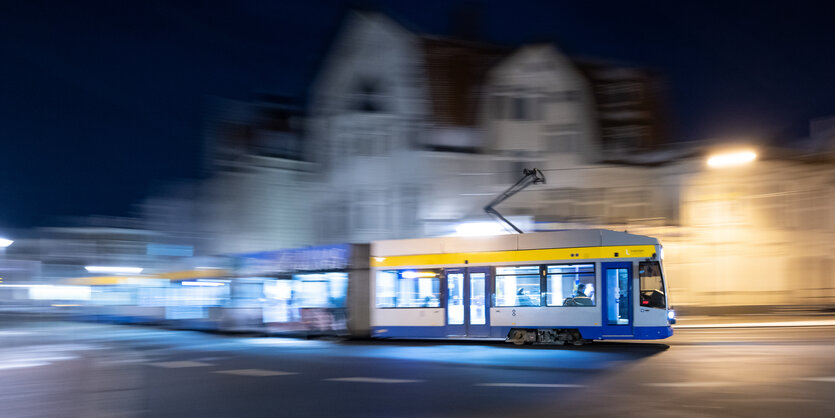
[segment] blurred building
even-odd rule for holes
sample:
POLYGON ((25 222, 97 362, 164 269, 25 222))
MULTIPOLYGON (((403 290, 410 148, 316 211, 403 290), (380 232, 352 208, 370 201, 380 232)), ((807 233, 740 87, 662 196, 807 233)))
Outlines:
POLYGON ((316 151, 316 161, 321 168, 323 198, 317 202, 317 212, 323 217, 317 239, 326 242, 360 242, 391 237, 424 236, 435 227, 459 220, 477 208, 495 182, 491 177, 495 172, 493 161, 484 157, 485 143, 479 113, 484 78, 488 70, 504 54, 501 48, 468 42, 418 36, 382 15, 357 13, 350 16, 328 54, 311 93, 309 140, 316 151))
POLYGON ((590 82, 600 131, 602 156, 604 160, 613 162, 628 161, 628 154, 645 152, 661 148, 669 142, 668 118, 665 112, 664 91, 661 76, 648 70, 613 64, 602 60, 583 59, 573 61, 590 82))
POLYGON ((813 122, 812 139, 822 145, 805 154, 779 148, 761 148, 758 161, 735 168, 711 169, 704 160, 714 150, 703 144, 671 143, 657 73, 598 60, 572 60, 551 44, 531 44, 512 49, 483 43, 418 34, 382 14, 354 12, 348 15, 324 59, 306 104, 266 95, 251 102, 219 100, 212 106, 206 127, 208 178, 179 195, 151 202, 153 225, 194 241, 199 254, 224 254, 395 238, 449 235, 465 222, 487 220, 482 207, 521 177, 523 168, 540 168, 548 181, 520 193, 498 207, 503 214, 526 221, 525 231, 601 227, 658 236, 665 244, 673 303, 683 307, 776 305, 785 306, 825 306, 835 303, 832 249, 835 245, 832 177, 832 123, 824 119, 813 122))
POLYGON ((253 102, 217 100, 213 103, 207 119, 206 138, 207 178, 199 184, 195 199, 183 203, 187 205, 198 204, 196 215, 199 221, 195 228, 200 236, 201 254, 215 254, 244 252, 268 249, 295 247, 311 244, 314 240, 313 228, 317 221, 311 214, 312 207, 309 203, 318 192, 316 178, 320 176, 311 160, 311 151, 304 138, 304 111, 300 104, 286 98, 265 95, 253 102))
POLYGON ((706 169, 703 160, 692 161, 693 169, 684 173, 681 201, 682 225, 670 231, 667 243, 672 289, 677 301, 695 306, 764 305, 781 305, 795 309, 826 306, 835 303, 835 260, 833 256, 835 248, 835 166, 831 157, 821 154, 805 155, 789 149, 764 147, 758 150, 760 157, 757 161, 737 167, 706 169))
MULTIPOLYGON (((105 216, 91 216, 64 220, 63 226, 38 228, 26 236, 16 239, 14 245, 7 248, 4 257, 6 263, 28 263, 26 269, 30 274, 23 279, 47 283, 57 283, 65 279, 95 275, 86 271, 85 266, 140 267, 144 273, 150 274, 178 267, 194 255, 194 248, 186 239, 172 237, 172 234, 146 228, 146 221, 141 218, 105 216)), ((16 275, 6 275, 7 282, 15 281, 16 275)))
POLYGON ((508 215, 533 216, 539 221, 591 221, 601 223, 627 217, 675 218, 676 208, 646 188, 654 173, 627 165, 599 166, 606 159, 630 161, 635 150, 650 151, 664 141, 652 127, 654 122, 645 87, 648 77, 638 70, 610 68, 598 63, 590 79, 577 64, 549 44, 526 45, 515 50, 478 43, 415 34, 385 16, 371 13, 355 13, 349 16, 326 58, 311 94, 309 139, 323 172, 325 199, 318 204, 326 219, 321 225, 319 239, 351 242, 452 233, 456 224, 482 218, 484 204, 521 177, 523 168, 537 167, 546 171, 560 170, 546 186, 526 192, 506 205, 508 215), (639 84, 644 99, 612 99, 602 105, 611 112, 603 114, 596 100, 597 87, 629 82, 639 84), (606 136, 606 148, 600 133, 614 126, 627 126, 637 125, 635 137, 606 136))
POLYGON ((835 116, 813 119, 810 124, 810 142, 814 145, 813 150, 822 153, 835 153, 835 116))

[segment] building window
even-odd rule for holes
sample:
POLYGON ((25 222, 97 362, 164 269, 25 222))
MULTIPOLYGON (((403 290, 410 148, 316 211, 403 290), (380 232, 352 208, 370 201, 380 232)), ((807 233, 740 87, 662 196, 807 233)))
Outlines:
POLYGON ((547 115, 545 114, 546 106, 546 100, 544 96, 538 96, 531 99, 532 107, 532 120, 541 120, 545 119, 547 115))
POLYGON ((505 108, 507 100, 507 96, 503 95, 494 95, 492 105, 493 105, 492 114, 494 119, 500 120, 505 118, 505 108))
POLYGON ((539 266, 521 266, 517 267, 497 267, 495 281, 496 301, 495 306, 501 307, 524 306, 540 306, 540 277, 539 266))
POLYGON ((620 151, 640 146, 645 142, 648 135, 648 128, 640 125, 629 125, 606 128, 603 131, 604 147, 612 151, 620 151))
POLYGON ((353 109, 362 112, 380 112, 384 110, 382 105, 383 97, 378 80, 364 79, 357 83, 354 88, 353 109))
POLYGON ((377 273, 376 282, 376 307, 381 308, 405 308, 418 307, 431 308, 440 307, 440 270, 417 270, 381 271, 377 273))
POLYGON ((594 285, 595 281, 594 264, 575 264, 573 265, 555 265, 547 266, 547 290, 546 301, 548 306, 595 306, 595 290, 594 285))
POLYGON ((564 91, 558 91, 550 93, 549 96, 550 101, 555 102, 577 102, 581 101, 581 92, 578 90, 568 90, 564 91))
POLYGON ((629 104, 639 102, 642 98, 640 84, 635 82, 619 82, 615 83, 611 83, 603 87, 603 93, 605 96, 605 104, 629 104))
POLYGON ((660 263, 657 261, 645 261, 639 263, 640 293, 640 305, 643 307, 666 309, 666 299, 664 291, 664 286, 660 263))
POLYGON ((544 148, 547 152, 556 153, 571 153, 576 151, 581 127, 577 124, 558 124, 549 126, 545 138, 546 143, 544 148))
POLYGON ((386 190, 361 190, 356 193, 356 201, 352 202, 352 226, 356 231, 373 232, 389 231, 390 226, 390 214, 391 208, 386 190))
POLYGON ((528 116, 528 106, 527 99, 523 97, 513 97, 512 102, 513 120, 527 120, 528 116))

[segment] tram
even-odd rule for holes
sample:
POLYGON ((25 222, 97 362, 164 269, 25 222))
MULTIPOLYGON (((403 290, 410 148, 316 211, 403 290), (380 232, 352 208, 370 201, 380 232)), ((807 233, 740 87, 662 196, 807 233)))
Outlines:
POLYGON ((663 267, 663 251, 657 238, 599 229, 477 237, 454 237, 377 241, 369 244, 345 244, 234 255, 234 269, 179 271, 142 278, 76 278, 71 284, 91 286, 92 299, 79 309, 79 315, 90 319, 126 323, 154 323, 180 329, 277 334, 332 335, 359 338, 440 338, 503 339, 516 344, 582 344, 591 340, 662 339, 671 336, 676 314, 669 306, 663 267))
POLYGON ((516 344, 581 344, 593 340, 663 339, 671 336, 676 313, 668 306, 668 295, 662 265, 662 247, 656 238, 600 229, 532 233, 472 238, 452 237, 371 242, 370 329, 372 338, 503 338, 516 344))

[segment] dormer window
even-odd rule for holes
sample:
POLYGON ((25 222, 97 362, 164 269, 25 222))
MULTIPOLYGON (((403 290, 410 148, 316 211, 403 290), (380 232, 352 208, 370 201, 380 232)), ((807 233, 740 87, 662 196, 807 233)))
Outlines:
POLYGON ((383 110, 382 101, 382 96, 378 81, 366 78, 360 80, 355 87, 353 94, 353 103, 352 108, 357 111, 364 112, 380 112, 383 110))

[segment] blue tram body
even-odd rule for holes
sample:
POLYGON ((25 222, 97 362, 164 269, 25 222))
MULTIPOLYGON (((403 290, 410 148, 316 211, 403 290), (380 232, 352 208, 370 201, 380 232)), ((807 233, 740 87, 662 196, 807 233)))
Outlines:
POLYGON ((505 338, 513 343, 580 344, 588 340, 661 339, 671 337, 675 314, 668 307, 666 286, 661 266, 662 250, 657 238, 605 230, 580 230, 469 238, 437 238, 410 240, 379 241, 371 244, 371 331, 374 338, 505 338))
POLYGON ((83 278, 78 284, 92 285, 103 302, 81 307, 81 314, 103 320, 133 323, 157 323, 180 329, 282 333, 383 338, 501 338, 515 343, 580 344, 590 340, 661 339, 671 336, 675 313, 670 309, 662 262, 662 249, 657 238, 597 229, 469 238, 455 237, 378 241, 372 243, 299 248, 229 256, 234 267, 217 271, 196 270, 155 275, 152 281, 116 278, 83 278))

